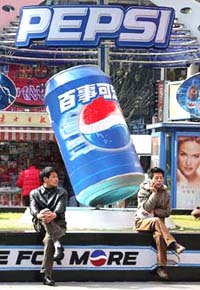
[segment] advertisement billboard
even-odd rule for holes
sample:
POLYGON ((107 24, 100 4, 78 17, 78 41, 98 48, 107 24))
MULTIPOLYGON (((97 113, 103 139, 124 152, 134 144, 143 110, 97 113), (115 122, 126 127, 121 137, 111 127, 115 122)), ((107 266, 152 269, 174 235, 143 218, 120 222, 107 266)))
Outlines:
POLYGON ((200 180, 200 136, 185 135, 183 136, 178 136, 177 143, 177 175, 176 173, 177 179, 177 208, 192 209, 198 205, 199 207, 200 201, 200 186, 199 188, 200 180))
POLYGON ((167 94, 166 98, 168 99, 168 112, 167 117, 168 121, 184 120, 188 120, 191 118, 191 114, 183 109, 177 100, 177 92, 179 88, 182 83, 182 81, 177 81, 175 82, 171 82, 167 83, 167 94))

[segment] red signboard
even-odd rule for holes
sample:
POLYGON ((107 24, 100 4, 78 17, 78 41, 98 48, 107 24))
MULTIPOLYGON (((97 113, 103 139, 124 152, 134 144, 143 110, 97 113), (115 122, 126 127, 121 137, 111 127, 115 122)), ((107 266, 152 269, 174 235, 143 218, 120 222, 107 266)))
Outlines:
POLYGON ((14 65, 10 65, 8 75, 15 85, 17 90, 17 95, 16 100, 9 110, 23 111, 25 109, 31 111, 45 111, 44 101, 45 89, 45 84, 49 77, 48 76, 49 74, 47 66, 37 65, 36 67, 23 65, 21 66, 14 65))

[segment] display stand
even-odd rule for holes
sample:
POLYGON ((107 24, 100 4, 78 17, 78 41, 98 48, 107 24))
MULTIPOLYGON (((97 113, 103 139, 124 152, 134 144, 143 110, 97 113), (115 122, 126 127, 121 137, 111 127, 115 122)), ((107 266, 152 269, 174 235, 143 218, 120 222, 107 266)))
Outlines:
POLYGON ((186 122, 182 121, 180 122, 157 123, 146 126, 147 128, 152 130, 152 166, 159 166, 165 170, 166 176, 166 180, 165 181, 171 193, 171 204, 172 208, 188 209, 192 209, 196 206, 200 204, 200 187, 193 189, 190 186, 190 190, 187 190, 185 182, 182 187, 182 190, 178 192, 177 176, 178 164, 178 145, 180 138, 185 137, 200 137, 200 127, 198 122, 186 122))

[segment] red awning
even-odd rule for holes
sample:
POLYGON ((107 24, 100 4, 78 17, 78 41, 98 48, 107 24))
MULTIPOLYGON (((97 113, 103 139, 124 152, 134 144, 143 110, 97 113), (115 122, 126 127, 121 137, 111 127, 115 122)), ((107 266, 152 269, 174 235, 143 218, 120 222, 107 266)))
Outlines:
POLYGON ((12 127, 0 127, 0 141, 20 141, 31 142, 46 141, 44 142, 52 141, 56 141, 55 136, 52 130, 52 128, 40 128, 20 127, 14 127, 10 126, 12 127))

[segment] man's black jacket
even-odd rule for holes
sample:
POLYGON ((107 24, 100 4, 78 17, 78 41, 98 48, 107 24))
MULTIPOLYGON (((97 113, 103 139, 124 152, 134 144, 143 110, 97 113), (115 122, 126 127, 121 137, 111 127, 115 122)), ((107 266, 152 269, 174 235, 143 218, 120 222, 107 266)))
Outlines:
POLYGON ((43 209, 47 208, 53 212, 57 213, 57 218, 55 220, 61 220, 65 221, 65 214, 67 203, 67 194, 66 192, 63 188, 57 187, 49 189, 45 188, 43 185, 35 189, 30 192, 30 210, 33 217, 37 218, 37 214, 43 209))

